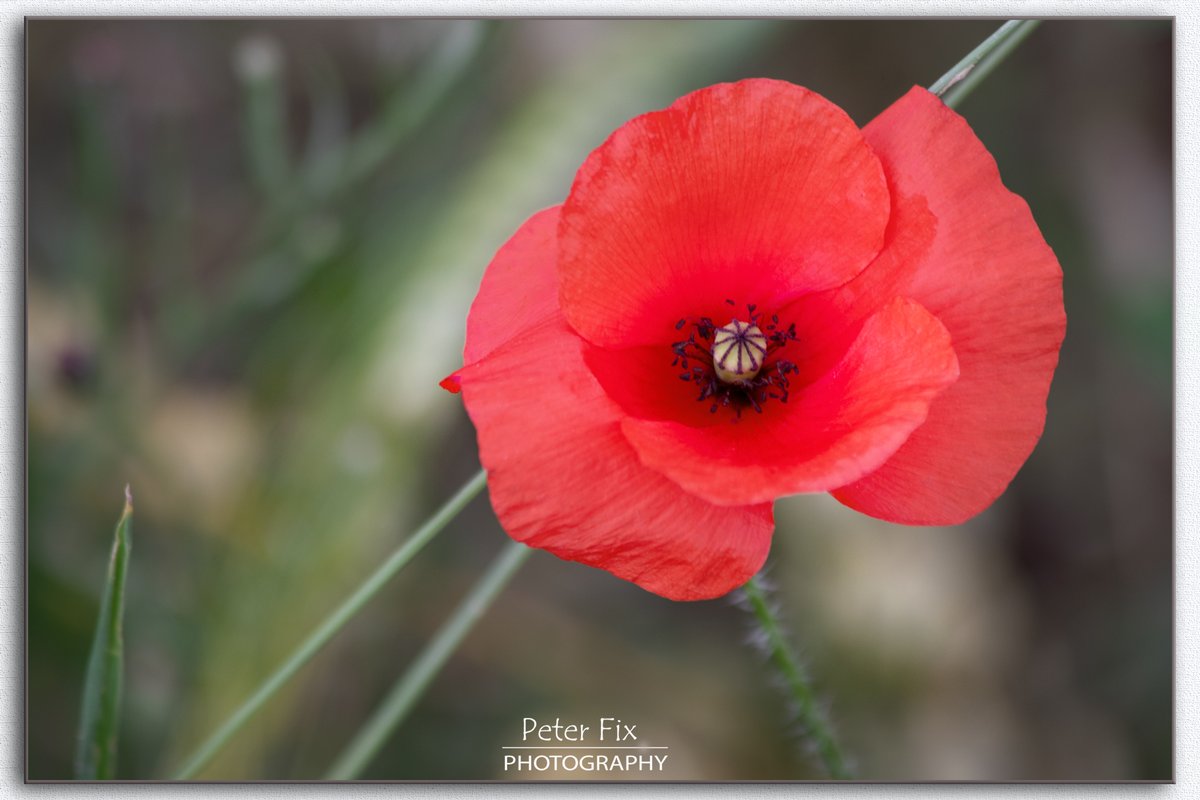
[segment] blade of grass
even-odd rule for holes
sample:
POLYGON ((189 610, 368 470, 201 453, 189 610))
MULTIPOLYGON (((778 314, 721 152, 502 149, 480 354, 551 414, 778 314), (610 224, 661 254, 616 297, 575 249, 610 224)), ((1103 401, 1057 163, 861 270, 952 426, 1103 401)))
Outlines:
POLYGON ((124 592, 130 548, 130 531, 133 509, 130 489, 126 485, 124 508, 115 528, 113 547, 85 679, 75 761, 75 778, 82 780, 109 780, 115 777, 123 672, 123 626, 124 592))
POLYGON ((929 91, 939 96, 948 107, 954 108, 965 99, 982 80, 997 66, 1040 24, 1040 20, 1011 20, 1006 22, 929 87, 929 91))
POLYGON ((326 775, 328 780, 353 780, 368 765, 398 725, 403 721, 452 654, 533 550, 513 540, 505 547, 483 576, 392 689, 373 715, 338 757, 326 775))
POLYGON ((290 657, 190 756, 173 776, 173 780, 188 780, 200 771, 244 724, 355 616, 378 592, 486 486, 486 474, 481 470, 448 501, 398 549, 292 653, 290 657))

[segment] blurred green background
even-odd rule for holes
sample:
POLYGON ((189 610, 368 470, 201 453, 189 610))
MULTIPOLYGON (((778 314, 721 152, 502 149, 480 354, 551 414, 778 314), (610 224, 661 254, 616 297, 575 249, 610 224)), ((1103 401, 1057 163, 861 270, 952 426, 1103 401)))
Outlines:
MULTIPOLYGON (((119 776, 164 778, 371 569, 478 468, 473 431, 459 401, 435 384, 459 363, 465 315, 489 256, 533 210, 561 201, 582 158, 622 121, 709 83, 759 75, 787 79, 824 93, 862 125, 914 84, 928 85, 996 27, 997 21, 492 21, 398 20, 122 21, 38 19, 27 23, 28 266, 27 777, 68 778, 84 668, 124 483, 131 482, 136 504, 126 626, 127 676, 119 776)), ((1170 21, 1048 21, 959 108, 997 159, 1006 184, 1026 198, 1064 269, 1069 329, 1049 402, 1046 435, 1010 489, 992 509, 961 528, 917 529, 878 523, 816 495, 782 501, 768 575, 861 776, 870 779, 1168 779, 1172 774, 1172 30, 1170 21)), ((645 741, 670 746, 667 779, 801 779, 820 775, 796 743, 766 664, 748 642, 747 616, 727 601, 672 604, 603 573, 537 553, 483 620, 364 777, 386 779, 502 779, 500 746, 519 742, 521 717, 633 720, 645 741)), ((209 779, 318 778, 506 540, 485 500, 477 500, 200 775, 209 779)))

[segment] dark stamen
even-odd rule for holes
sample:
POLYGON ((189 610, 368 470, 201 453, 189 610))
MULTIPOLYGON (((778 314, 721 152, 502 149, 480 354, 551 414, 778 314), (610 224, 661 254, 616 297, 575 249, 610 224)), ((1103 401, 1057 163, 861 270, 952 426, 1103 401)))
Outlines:
MULTIPOLYGON (((762 367, 755 376, 743 381, 727 382, 718 378, 713 363, 713 347, 717 347, 717 335, 721 328, 709 317, 685 318, 675 325, 677 330, 684 330, 689 324, 692 329, 686 339, 672 343, 673 367, 682 367, 679 380, 694 383, 698 390, 697 401, 709 403, 709 413, 716 414, 721 407, 733 410, 732 423, 740 422, 744 408, 750 408, 759 414, 765 413, 764 405, 773 400, 786 405, 790 396, 790 377, 799 371, 794 362, 776 356, 780 350, 798 339, 794 322, 781 330, 778 314, 770 314, 768 325, 755 304, 747 304, 750 318, 748 324, 760 327, 766 339, 765 353, 756 341, 743 353, 739 352, 738 357, 753 357, 762 367)), ((737 304, 730 298, 725 303, 736 308, 737 304)))

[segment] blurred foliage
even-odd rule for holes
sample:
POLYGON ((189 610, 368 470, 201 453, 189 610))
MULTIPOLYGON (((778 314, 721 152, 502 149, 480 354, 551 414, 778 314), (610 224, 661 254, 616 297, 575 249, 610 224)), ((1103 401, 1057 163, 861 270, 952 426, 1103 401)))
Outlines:
MULTIPOLYGON (((33 20, 28 30, 28 778, 67 778, 90 636, 101 594, 114 498, 127 480, 139 498, 139 539, 127 581, 126 684, 118 777, 164 777, 388 551, 477 468, 473 433, 458 401, 435 386, 457 364, 466 310, 490 255, 532 211, 562 200, 584 155, 624 120, 708 83, 757 75, 788 79, 823 93, 863 124, 914 84, 928 84, 996 27, 992 21, 173 21, 33 20)), ((1171 777, 1171 333, 1172 329, 1171 26, 1167 21, 1047 21, 960 109, 996 157, 1007 185, 1025 197, 1064 266, 1069 327, 1042 443, 1006 495, 986 514, 959 529, 904 529, 875 522, 817 496, 782 503, 770 577, 863 778, 1160 779, 1171 777)), ((745 637, 745 618, 728 603, 671 604, 600 572, 535 554, 365 775, 376 779, 501 778, 499 748, 519 737, 521 717, 622 717, 671 750, 668 779, 791 779, 812 775, 781 726, 779 699, 745 637)), ((489 508, 477 501, 201 775, 207 778, 318 778, 505 540, 489 508)))

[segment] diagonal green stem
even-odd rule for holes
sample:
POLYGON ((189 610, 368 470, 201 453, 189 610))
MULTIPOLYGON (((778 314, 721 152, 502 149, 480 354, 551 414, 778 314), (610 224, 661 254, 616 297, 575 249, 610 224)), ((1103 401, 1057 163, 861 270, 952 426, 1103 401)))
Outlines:
POLYGON ((928 90, 939 96, 948 107, 954 108, 965 99, 982 80, 997 66, 1040 24, 1040 20, 1009 20, 930 86, 928 90))
POLYGON ((185 761, 183 766, 172 776, 174 780, 189 780, 214 757, 235 733, 337 633, 431 540, 486 486, 486 474, 481 470, 429 519, 402 545, 339 607, 328 617, 256 691, 185 761))
POLYGON ((851 779, 851 775, 826 715, 819 707, 810 678, 788 642, 776 615, 768 602, 757 576, 746 583, 743 588, 751 610, 765 637, 771 658, 786 683, 787 689, 796 706, 796 712, 804 733, 815 744, 818 755, 830 777, 840 780, 851 779))
POLYGON ((533 550, 514 541, 509 543, 488 569, 485 574, 395 685, 373 715, 336 760, 325 777, 331 780, 351 780, 357 777, 375 756, 394 730, 406 717, 428 686, 468 633, 533 550))

